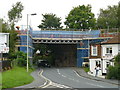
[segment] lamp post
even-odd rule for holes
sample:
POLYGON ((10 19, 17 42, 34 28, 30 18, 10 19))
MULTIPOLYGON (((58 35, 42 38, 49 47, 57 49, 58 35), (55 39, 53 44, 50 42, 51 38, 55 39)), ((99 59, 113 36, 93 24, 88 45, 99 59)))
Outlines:
POLYGON ((28 19, 29 15, 38 15, 35 13, 31 14, 27 14, 27 73, 28 71, 28 63, 29 55, 29 51, 28 46, 29 48, 28 37, 28 32, 29 34, 28 27, 28 19))

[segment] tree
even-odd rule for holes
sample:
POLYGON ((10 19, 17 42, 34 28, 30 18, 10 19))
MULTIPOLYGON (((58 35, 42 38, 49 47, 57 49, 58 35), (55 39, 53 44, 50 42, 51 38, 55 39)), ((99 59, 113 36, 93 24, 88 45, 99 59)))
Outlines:
POLYGON ((91 11, 91 6, 89 5, 85 6, 85 5, 80 6, 79 4, 79 6, 72 9, 66 18, 66 19, 65 23, 64 21, 65 25, 67 25, 68 28, 73 29, 85 29, 94 28, 95 27, 95 23, 96 19, 95 20, 94 15, 91 11))
POLYGON ((8 14, 9 20, 11 24, 11 29, 14 30, 15 21, 16 22, 18 22, 22 17, 22 13, 20 12, 22 12, 24 8, 21 2, 17 2, 16 4, 12 6, 12 9, 8 11, 8 14))
MULTIPOLYGON (((21 66, 26 66, 27 62, 27 54, 21 51, 17 51, 19 52, 16 52, 16 57, 17 59, 16 60, 18 65, 21 66)), ((30 63, 29 62, 29 64, 30 64, 30 63)))
POLYGON ((114 66, 110 66, 108 69, 107 78, 111 78, 110 79, 112 78, 120 80, 120 53, 114 57, 115 59, 114 63, 115 61, 115 65, 114 66))
POLYGON ((118 28, 118 19, 117 14, 118 6, 116 5, 112 6, 108 6, 108 8, 104 10, 105 9, 100 9, 100 13, 97 20, 97 24, 98 28, 105 29, 109 28, 107 29, 112 28, 118 28))
POLYGON ((14 28, 15 23, 19 21, 22 17, 22 13, 20 12, 22 12, 24 8, 21 2, 18 2, 14 5, 12 5, 12 10, 11 8, 8 12, 8 14, 10 25, 11 28, 9 29, 12 29, 7 32, 10 33, 10 48, 9 57, 10 59, 14 58, 15 51, 15 47, 17 38, 17 34, 14 28))
POLYGON ((118 28, 120 28, 120 3, 119 1, 118 6, 117 16, 118 18, 118 28))
POLYGON ((7 23, 2 19, 0 19, 1 23, 0 22, 1 26, 1 30, 2 28, 1 32, 7 33, 10 29, 8 23, 7 23))
POLYGON ((61 19, 61 18, 58 17, 54 14, 45 14, 43 15, 42 13, 43 18, 42 22, 38 27, 42 29, 45 29, 43 28, 48 29, 56 29, 63 28, 59 25, 61 25, 61 21, 60 23, 61 19))

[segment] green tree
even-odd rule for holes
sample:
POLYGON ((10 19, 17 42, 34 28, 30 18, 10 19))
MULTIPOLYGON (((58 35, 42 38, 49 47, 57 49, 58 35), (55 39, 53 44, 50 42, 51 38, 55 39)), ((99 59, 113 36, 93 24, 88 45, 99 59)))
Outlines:
POLYGON ((1 23, 1 29, 3 30, 0 30, 2 32, 7 33, 10 29, 8 23, 7 23, 2 19, 0 19, 1 23))
POLYGON ((45 29, 43 28, 48 29, 57 29, 62 28, 61 25, 61 21, 60 23, 61 19, 61 18, 58 17, 54 14, 42 14, 43 18, 42 22, 38 27, 42 29, 45 29))
POLYGON ((115 55, 115 59, 114 63, 115 61, 115 66, 110 66, 108 69, 107 78, 111 78, 110 79, 112 78, 120 80, 120 52, 116 57, 115 55))
POLYGON ((118 6, 117 16, 118 18, 118 27, 120 30, 120 3, 119 1, 118 6))
POLYGON ((11 8, 8 12, 8 14, 10 25, 11 29, 10 27, 11 30, 7 31, 10 33, 10 48, 9 57, 10 59, 14 58, 15 51, 15 47, 17 38, 17 34, 14 28, 15 23, 17 23, 22 17, 22 12, 24 8, 21 2, 18 2, 14 5, 12 5, 12 10, 11 8))
POLYGON ((67 25, 68 28, 73 29, 85 29, 94 28, 95 27, 95 23, 96 19, 95 20, 94 15, 91 11, 91 6, 89 5, 85 6, 85 5, 80 6, 79 4, 79 6, 72 9, 66 18, 66 19, 65 23, 64 21, 65 25, 67 25))
POLYGON ((118 28, 118 19, 117 14, 118 6, 116 5, 112 6, 108 6, 108 8, 106 9, 100 9, 100 13, 97 20, 97 24, 98 28, 105 29, 109 28, 107 29, 112 28, 118 28))
POLYGON ((11 24, 11 30, 15 30, 14 29, 15 22, 18 22, 22 17, 22 13, 20 12, 22 12, 24 8, 21 2, 18 2, 14 5, 12 5, 12 9, 9 10, 8 13, 9 20, 11 24))
POLYGON ((14 56, 15 52, 15 47, 17 38, 17 34, 15 30, 11 30, 9 27, 9 24, 7 23, 2 19, 2 32, 5 33, 9 33, 9 46, 10 48, 9 53, 9 57, 12 61, 15 57, 15 54, 14 56))
MULTIPOLYGON (((16 60, 18 65, 21 66, 26 66, 27 62, 27 54, 23 52, 19 51, 16 53, 16 57, 17 59, 16 60)), ((30 65, 30 64, 29 63, 29 65, 30 65)))

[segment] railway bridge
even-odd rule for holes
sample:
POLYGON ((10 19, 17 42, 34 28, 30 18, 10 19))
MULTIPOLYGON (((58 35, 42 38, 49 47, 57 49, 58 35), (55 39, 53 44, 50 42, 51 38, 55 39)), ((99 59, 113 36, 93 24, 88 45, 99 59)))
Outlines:
MULTIPOLYGON (((79 31, 75 31, 51 30, 31 30, 33 29, 29 27, 29 35, 28 33, 29 41, 29 58, 31 58, 32 60, 33 54, 33 48, 34 50, 33 44, 37 44, 39 45, 44 44, 48 45, 53 48, 53 50, 55 54, 55 64, 59 66, 74 66, 81 67, 83 64, 83 62, 88 62, 89 60, 89 49, 90 51, 89 44, 92 43, 101 42, 107 40, 112 37, 116 35, 112 33, 109 33, 101 34, 100 30, 95 30, 79 31)), ((20 38, 17 45, 16 45, 20 51, 22 51, 26 53, 27 48, 27 30, 23 29, 18 31, 17 31, 20 38)))

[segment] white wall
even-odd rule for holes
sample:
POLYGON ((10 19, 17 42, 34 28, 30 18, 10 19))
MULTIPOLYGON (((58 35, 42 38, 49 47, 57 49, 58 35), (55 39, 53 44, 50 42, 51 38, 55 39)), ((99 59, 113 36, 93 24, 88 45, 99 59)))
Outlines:
POLYGON ((105 56, 106 52, 106 47, 112 47, 112 57, 111 58, 115 58, 113 57, 116 56, 118 53, 120 49, 120 44, 110 44, 106 45, 101 45, 102 47, 102 56, 103 58, 102 57, 103 60, 103 73, 107 73, 107 63, 108 61, 111 65, 115 65, 109 61, 111 59, 109 58, 104 58, 103 56, 105 56))
POLYGON ((118 51, 120 54, 120 44, 118 44, 118 51))
POLYGON ((107 45, 101 45, 102 47, 102 56, 105 56, 106 52, 106 47, 112 47, 112 55, 114 56, 118 54, 118 45, 120 49, 120 43, 119 45, 117 44, 109 44, 107 45))
MULTIPOLYGON (((92 72, 95 76, 95 73, 96 61, 100 61, 101 63, 101 67, 102 65, 102 63, 100 58, 98 59, 89 59, 90 67, 90 72, 92 72)), ((99 69, 98 75, 102 75, 102 71, 100 70, 99 69)))

